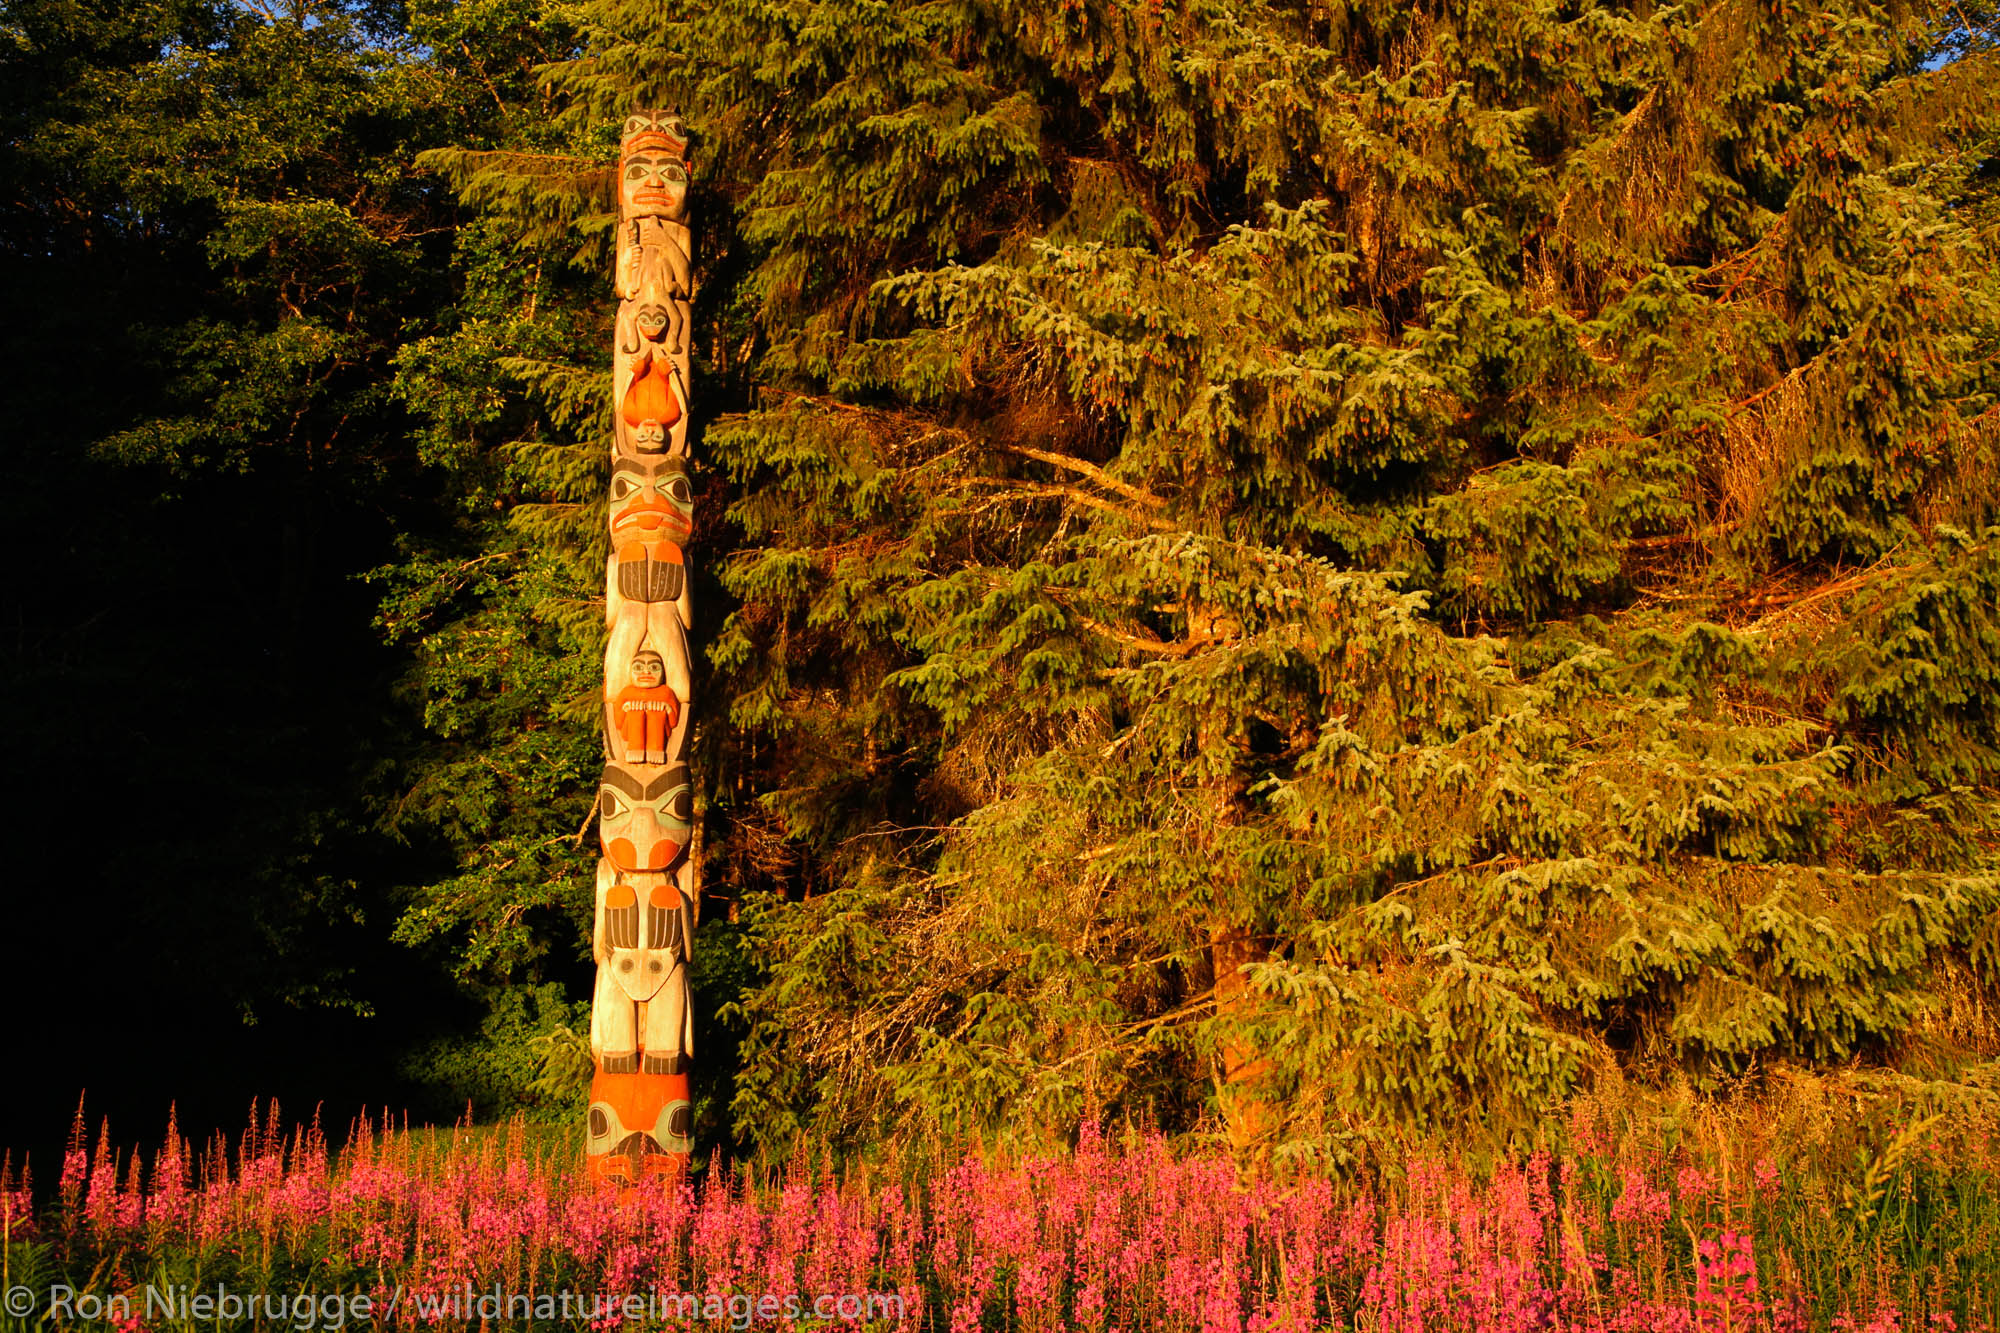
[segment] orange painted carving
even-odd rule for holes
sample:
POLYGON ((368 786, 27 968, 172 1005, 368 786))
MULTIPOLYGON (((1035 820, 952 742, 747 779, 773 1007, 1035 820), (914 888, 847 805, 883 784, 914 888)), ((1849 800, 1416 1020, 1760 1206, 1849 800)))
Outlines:
POLYGON ((677 601, 685 583, 684 556, 681 546, 692 530, 693 497, 684 462, 678 459, 635 459, 622 456, 615 461, 611 483, 610 531, 616 560, 611 579, 619 596, 643 603, 677 601))
POLYGON ((677 544, 686 542, 692 531, 693 497, 685 465, 680 459, 642 460, 619 458, 614 463, 610 489, 610 531, 614 546, 622 548, 637 542, 668 541, 677 544))
POLYGON ((686 766, 664 767, 607 763, 600 788, 600 837, 603 854, 616 869, 629 873, 665 871, 675 866, 688 843, 692 826, 692 791, 686 766))
POLYGON ((659 653, 648 650, 640 653, 633 660, 631 670, 634 683, 619 692, 613 699, 611 712, 629 760, 651 764, 665 764, 668 738, 679 719, 681 702, 672 688, 665 683, 665 664, 659 653))
POLYGON ((678 158, 684 157, 691 140, 683 121, 674 111, 634 111, 628 118, 621 133, 622 151, 629 156, 639 150, 662 149, 678 158))
POLYGON ((684 1167, 691 1144, 691 1106, 687 1074, 609 1073, 599 1070, 592 1079, 585 1154, 593 1175, 600 1180, 637 1184, 650 1177, 671 1176, 684 1167))
POLYGON ((641 353, 621 407, 621 414, 639 449, 645 452, 657 452, 666 448, 667 433, 682 416, 672 362, 665 356, 648 350, 641 353))

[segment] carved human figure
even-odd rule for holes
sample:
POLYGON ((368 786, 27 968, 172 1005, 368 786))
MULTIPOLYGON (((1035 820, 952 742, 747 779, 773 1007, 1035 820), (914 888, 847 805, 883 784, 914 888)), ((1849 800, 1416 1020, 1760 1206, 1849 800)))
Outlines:
POLYGON ((689 731, 690 715, 686 703, 691 696, 691 677, 687 641, 682 619, 686 598, 685 587, 680 602, 643 603, 620 598, 614 585, 608 598, 612 614, 605 656, 605 718, 608 758, 623 758, 621 717, 614 704, 620 695, 640 682, 632 670, 642 653, 650 652, 660 657, 664 684, 683 705, 667 735, 665 764, 679 763, 683 757, 689 731))
POLYGON ((667 667, 661 655, 644 649, 634 657, 630 669, 632 682, 609 700, 611 716, 622 753, 615 755, 630 764, 666 765, 669 740, 679 724, 682 700, 665 681, 667 667))
POLYGON ((665 355, 646 350, 633 360, 627 385, 619 410, 619 418, 625 426, 625 439, 632 451, 641 454, 657 454, 669 450, 684 434, 685 411, 678 367, 665 355))
POLYGON ((687 301, 691 294, 689 234, 685 221, 689 179, 686 152, 689 141, 684 127, 673 113, 636 113, 628 119, 621 141, 619 262, 615 283, 620 300, 687 301))

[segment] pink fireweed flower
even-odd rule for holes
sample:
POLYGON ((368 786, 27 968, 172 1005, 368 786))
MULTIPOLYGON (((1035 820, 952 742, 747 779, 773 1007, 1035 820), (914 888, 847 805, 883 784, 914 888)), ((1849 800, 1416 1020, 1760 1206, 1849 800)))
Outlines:
POLYGON ((115 1227, 119 1189, 114 1152, 109 1135, 108 1120, 101 1123, 98 1144, 90 1167, 84 1200, 84 1214, 91 1227, 101 1234, 107 1234, 115 1227))
POLYGON ((1767 1157, 1759 1157, 1753 1167, 1753 1178, 1758 1196, 1768 1204, 1777 1197, 1781 1183, 1779 1173, 1773 1162, 1767 1157))
POLYGON ((115 1200, 115 1218, 117 1227, 125 1232, 138 1229, 143 1223, 145 1215, 145 1200, 142 1188, 141 1165, 138 1152, 134 1152, 129 1162, 125 1184, 115 1200))
POLYGON ((1672 1202, 1665 1191, 1654 1187, 1640 1171, 1628 1167, 1622 1174, 1623 1188, 1611 1211, 1612 1221, 1624 1222, 1661 1223, 1667 1218, 1672 1202))
POLYGON ((11 1153, 0 1154, 0 1228, 9 1239, 33 1235, 35 1230, 32 1183, 29 1167, 25 1159, 18 1180, 13 1172, 11 1153))
POLYGON ((1893 1303, 1883 1300, 1865 1324, 1857 1321, 1856 1315, 1844 1312, 1835 1316, 1830 1327, 1837 1333, 1902 1333, 1903 1326, 1901 1310, 1893 1303))
POLYGON ((174 1112, 170 1109, 167 1132, 164 1145, 154 1157, 152 1175, 152 1189, 147 1199, 145 1212, 148 1224, 155 1232, 155 1243, 159 1242, 167 1229, 178 1227, 186 1221, 191 1208, 187 1146, 178 1133, 174 1112))
POLYGON ((1765 1309, 1758 1296, 1758 1272, 1750 1236, 1725 1230, 1719 1239, 1704 1239, 1696 1247, 1696 1269, 1695 1316, 1700 1329, 1730 1330, 1744 1329, 1761 1320, 1765 1309))

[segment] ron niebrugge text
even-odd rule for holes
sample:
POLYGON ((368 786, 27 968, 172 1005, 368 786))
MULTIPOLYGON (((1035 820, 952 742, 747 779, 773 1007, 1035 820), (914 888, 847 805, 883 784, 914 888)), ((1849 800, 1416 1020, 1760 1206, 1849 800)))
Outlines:
POLYGON ((853 1322, 904 1318, 904 1296, 893 1292, 802 1295, 647 1292, 606 1293, 565 1291, 505 1292, 498 1285, 479 1291, 469 1282, 459 1289, 414 1291, 395 1286, 376 1292, 237 1292, 223 1286, 197 1288, 187 1284, 147 1285, 125 1293, 98 1294, 58 1284, 47 1288, 45 1301, 35 1301, 32 1289, 16 1286, 6 1294, 7 1311, 18 1316, 36 1312, 81 1321, 124 1321, 159 1318, 267 1321, 294 1329, 338 1329, 353 1324, 404 1320, 422 1323, 457 1320, 706 1320, 741 1331, 758 1322, 813 1320, 853 1322))

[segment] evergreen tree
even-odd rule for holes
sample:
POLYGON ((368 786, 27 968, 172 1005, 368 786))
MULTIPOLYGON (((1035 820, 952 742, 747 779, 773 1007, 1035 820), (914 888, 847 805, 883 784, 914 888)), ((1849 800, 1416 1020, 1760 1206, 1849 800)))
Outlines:
MULTIPOLYGON (((368 796, 402 725, 389 696, 397 662, 374 627, 378 596, 356 576, 394 555, 396 533, 439 526, 409 415, 390 391, 398 347, 432 329, 454 297, 448 260, 456 202, 412 161, 424 146, 493 134, 489 89, 419 43, 434 40, 442 7, 309 2, 279 7, 167 0, 103 7, 53 0, 9 0, 0 29, 0 108, 9 209, 0 221, 0 279, 15 302, 5 329, 9 469, 6 694, 17 855, 6 974, 33 1078, 8 1108, 24 1137, 59 1132, 81 1089, 126 1125, 153 1123, 178 1099, 183 1125, 236 1124, 249 1097, 279 1095, 336 1123, 362 1102, 406 1101, 389 1054, 412 1034, 459 1020, 450 984, 389 941, 394 884, 437 874, 437 847, 382 837, 368 796), (173 1016, 164 1033, 143 1022, 154 1011, 173 1016)), ((449 49, 494 60, 507 48, 466 20, 449 49)))
MULTIPOLYGON (((1511 1129, 1531 1123, 1603 1062, 1714 1081, 1781 1061, 1911 1057, 1940 988, 1992 986, 2000 678, 1993 66, 1989 24, 1946 5, 1340 5, 725 0, 694 14, 611 0, 585 12, 584 54, 549 71, 571 162, 478 153, 434 157, 514 235, 555 250, 603 229, 584 165, 628 106, 677 102, 702 132, 702 548, 731 613, 711 642, 703 757, 711 886, 738 891, 763 981, 747 996, 737 1124, 759 1138, 948 1128, 1046 1134, 1121 1108, 1182 1126, 1219 1107, 1240 1146, 1332 1151, 1372 1125, 1511 1129)), ((562 370, 516 361, 586 443, 541 495, 581 507, 606 408, 594 329, 562 370)), ((561 693, 581 720, 588 652, 561 693)))

